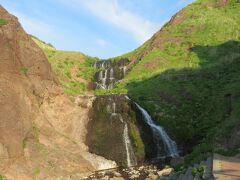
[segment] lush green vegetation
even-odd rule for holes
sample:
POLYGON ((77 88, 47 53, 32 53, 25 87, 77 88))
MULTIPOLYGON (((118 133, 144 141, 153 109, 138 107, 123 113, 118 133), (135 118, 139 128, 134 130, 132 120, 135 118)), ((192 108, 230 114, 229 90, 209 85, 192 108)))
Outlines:
MULTIPOLYGON (((223 139, 229 138, 233 127, 240 127, 240 74, 239 70, 240 64, 240 3, 236 0, 230 0, 228 4, 220 6, 218 0, 199 0, 184 9, 179 15, 177 21, 166 24, 163 29, 141 47, 132 52, 122 56, 135 60, 131 70, 127 76, 111 90, 97 90, 96 94, 119 93, 128 93, 130 97, 146 108, 158 123, 165 127, 172 137, 177 140, 178 144, 185 147, 185 153, 193 152, 186 157, 186 162, 191 164, 206 158, 208 152, 217 151, 219 144, 224 145, 223 139)), ((119 56, 113 59, 118 60, 119 56)), ((229 148, 226 144, 224 148, 229 148)))
POLYGON ((220 149, 216 150, 216 152, 225 156, 234 156, 240 153, 240 146, 235 146, 235 147, 227 149, 220 149))
POLYGON ((6 25, 8 23, 7 20, 3 19, 0 19, 0 26, 6 25))
POLYGON ((79 52, 61 51, 57 50, 50 44, 44 42, 33 36, 31 36, 38 46, 43 49, 43 50, 52 66, 53 70, 59 78, 60 82, 64 88, 65 93, 72 94, 85 94, 90 92, 92 88, 91 85, 92 80, 93 82, 95 72, 94 68, 92 66, 93 63, 99 59, 91 57, 90 57, 83 54, 79 52))
POLYGON ((30 35, 30 36, 33 40, 41 49, 56 50, 54 46, 52 44, 48 43, 45 42, 36 37, 37 36, 30 35))
POLYGON ((44 51, 52 65, 54 71, 57 75, 59 77, 60 81, 64 88, 66 93, 73 94, 81 94, 85 93, 90 90, 88 88, 89 83, 93 80, 95 72, 94 68, 92 66, 93 62, 94 62, 98 59, 90 57, 89 57, 82 54, 78 52, 60 51, 45 49, 44 51))
MULTIPOLYGON (((145 54, 134 66, 126 78, 125 83, 136 81, 142 81, 167 70, 172 68, 176 69, 187 68, 191 68, 195 69, 200 67, 204 60, 194 52, 188 50, 191 48, 197 46, 216 46, 231 40, 240 41, 240 29, 239 25, 240 21, 239 16, 240 3, 236 0, 232 0, 227 6, 220 8, 214 8, 214 0, 202 1, 204 0, 198 0, 198 1, 185 8, 182 14, 182 22, 175 25, 169 24, 165 25, 157 37, 155 41, 151 39, 142 46, 134 51, 123 56, 123 57, 136 58, 141 54, 145 54), (156 47, 156 43, 160 48, 156 47)), ((207 63, 211 64, 220 62, 213 59, 207 63)), ((214 48, 213 50, 209 53, 214 53, 214 48)), ((223 56, 220 60, 224 60, 223 56)))
MULTIPOLYGON (((239 0, 231 0, 226 4, 221 4, 219 0, 198 0, 182 10, 175 19, 166 25, 151 39, 134 51, 119 57, 112 58, 112 60, 117 61, 122 57, 126 57, 133 61, 130 71, 127 76, 116 85, 114 89, 110 90, 96 90, 95 94, 123 93, 127 94, 134 100, 143 106, 153 116, 157 123, 163 126, 178 143, 181 146, 185 147, 185 153, 191 153, 185 157, 186 163, 191 164, 200 161, 208 156, 207 152, 220 152, 228 154, 235 154, 236 148, 232 152, 224 150, 227 148, 233 148, 223 143, 225 139, 229 138, 233 129, 240 127, 240 73, 239 69, 240 65, 240 4, 239 0)), ((87 83, 93 80, 95 71, 91 66, 96 59, 88 57, 80 53, 60 51, 44 48, 44 50, 67 93, 84 93, 87 89, 87 83)), ((132 141, 137 143, 136 134, 132 126, 131 131, 132 141)), ((139 155, 143 152, 140 146, 139 155)))

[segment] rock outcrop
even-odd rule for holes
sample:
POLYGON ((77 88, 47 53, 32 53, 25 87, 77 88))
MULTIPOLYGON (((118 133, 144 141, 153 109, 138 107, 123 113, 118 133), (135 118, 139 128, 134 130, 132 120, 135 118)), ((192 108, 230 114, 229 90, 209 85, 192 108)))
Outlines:
POLYGON ((86 133, 85 126, 88 121, 88 115, 93 97, 69 97, 63 93, 62 88, 58 85, 58 81, 52 70, 50 65, 43 52, 25 32, 19 23, 17 18, 7 12, 4 8, 0 6, 0 17, 5 23, 0 25, 0 172, 4 179, 52 179, 61 178, 65 179, 71 177, 74 179, 79 179, 92 171, 104 168, 108 168, 116 166, 114 162, 108 161, 101 157, 88 153, 84 141, 86 133), (78 105, 81 100, 84 106, 78 105), (77 99, 76 103, 73 102, 77 99))
POLYGON ((0 141, 2 145, 6 149, 5 153, 0 156, 12 158, 21 156, 23 153, 22 143, 24 139, 31 135, 31 131, 33 124, 33 119, 35 119, 38 107, 41 103, 41 99, 46 95, 47 90, 53 86, 57 86, 56 79, 51 70, 51 67, 42 52, 28 36, 24 31, 14 16, 8 14, 6 10, 0 7, 0 18, 6 21, 5 25, 0 26, 0 101, 1 105, 0 114, 0 141))

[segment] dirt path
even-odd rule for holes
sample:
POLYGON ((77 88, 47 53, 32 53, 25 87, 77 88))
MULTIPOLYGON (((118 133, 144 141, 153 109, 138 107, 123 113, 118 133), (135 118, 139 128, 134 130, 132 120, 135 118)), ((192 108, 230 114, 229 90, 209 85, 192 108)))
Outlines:
POLYGON ((213 171, 214 177, 218 180, 240 180, 240 158, 232 157, 228 157, 217 154, 214 154, 213 163, 213 171))

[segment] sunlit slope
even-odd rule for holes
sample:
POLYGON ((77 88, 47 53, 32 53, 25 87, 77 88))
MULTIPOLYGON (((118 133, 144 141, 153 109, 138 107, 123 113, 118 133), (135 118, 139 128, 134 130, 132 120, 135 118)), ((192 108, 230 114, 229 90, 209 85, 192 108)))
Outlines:
MULTIPOLYGON (((177 69, 186 68, 198 68, 204 65, 214 64, 225 60, 226 57, 222 56, 216 58, 212 58, 210 62, 206 62, 202 58, 198 56, 199 53, 208 54, 210 58, 216 56, 216 49, 211 49, 211 52, 195 52, 190 49, 198 46, 216 46, 224 43, 228 41, 240 41, 240 4, 238 0, 230 0, 226 1, 222 0, 197 0, 196 2, 186 7, 178 13, 158 32, 149 40, 140 47, 132 52, 122 55, 125 57, 129 57, 132 62, 130 66, 132 69, 126 78, 126 82, 138 80, 143 80, 153 76, 171 68, 177 69)), ((238 52, 236 52, 229 57, 232 58, 238 56, 238 52)))
POLYGON ((87 94, 91 93, 92 89, 92 83, 94 76, 95 71, 92 65, 97 59, 98 58, 93 58, 84 54, 79 52, 67 51, 56 50, 52 45, 44 42, 33 36, 32 37, 32 38, 35 42, 44 52, 52 66, 52 67, 64 89, 65 92, 69 94, 87 94))
MULTIPOLYGON (((178 13, 158 32, 153 37, 140 47, 134 51, 122 56, 130 58, 129 73, 111 92, 118 93, 128 93, 129 96, 147 109, 157 122, 163 126, 178 142, 179 146, 182 146, 185 153, 193 152, 187 159, 188 162, 200 161, 206 156, 206 152, 217 151, 226 151, 235 152, 240 145, 238 137, 236 134, 240 129, 240 113, 239 109, 240 105, 240 73, 239 69, 240 65, 240 2, 237 0, 199 0, 188 6, 178 13)), ((113 59, 118 60, 119 57, 113 59)))

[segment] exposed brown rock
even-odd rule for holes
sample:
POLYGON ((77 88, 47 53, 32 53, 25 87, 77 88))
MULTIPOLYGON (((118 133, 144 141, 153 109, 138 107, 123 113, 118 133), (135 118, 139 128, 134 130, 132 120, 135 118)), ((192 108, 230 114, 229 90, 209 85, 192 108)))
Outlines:
POLYGON ((0 142, 7 148, 7 157, 17 157, 23 155, 22 143, 23 139, 27 137, 32 125, 32 119, 34 119, 37 111, 37 106, 38 102, 35 95, 44 96, 46 89, 56 85, 56 79, 51 70, 51 66, 40 49, 37 46, 28 36, 24 31, 14 16, 8 14, 6 10, 0 7, 0 18, 5 19, 7 24, 0 27, 0 101, 1 106, 0 113, 0 142))
POLYGON ((172 168, 166 168, 158 172, 158 175, 161 176, 168 176, 175 170, 172 168))
POLYGON ((226 6, 229 2, 231 0, 220 0, 218 1, 216 6, 218 7, 222 7, 226 6))
POLYGON ((84 144, 85 134, 85 126, 88 121, 88 112, 90 109, 92 97, 82 100, 88 105, 84 106, 79 106, 67 96, 63 94, 63 89, 59 87, 57 79, 52 71, 51 67, 44 54, 41 50, 24 31, 15 16, 9 14, 4 8, 0 6, 0 18, 6 20, 8 24, 0 26, 0 171, 4 178, 9 179, 55 179, 60 178, 67 179, 71 177, 73 179, 79 179, 92 171, 103 168, 113 167, 115 164, 100 157, 87 152, 87 148, 84 144))
POLYGON ((146 63, 144 66, 146 69, 153 70, 157 67, 158 67, 158 63, 157 60, 153 60, 151 61, 146 63))
POLYGON ((185 11, 181 11, 177 13, 173 16, 172 17, 170 21, 167 23, 170 25, 176 25, 182 23, 185 19, 184 15, 185 11))

